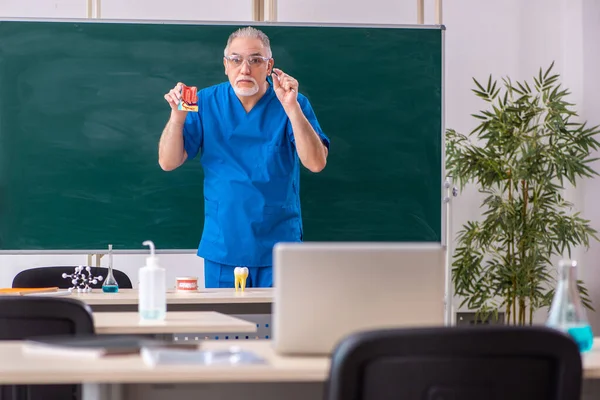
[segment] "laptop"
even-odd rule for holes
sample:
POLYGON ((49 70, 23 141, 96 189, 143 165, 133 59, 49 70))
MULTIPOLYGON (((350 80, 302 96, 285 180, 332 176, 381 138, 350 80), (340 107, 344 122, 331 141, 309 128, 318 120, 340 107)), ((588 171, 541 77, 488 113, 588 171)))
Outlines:
POLYGON ((410 243, 305 242, 301 243, 279 243, 273 248, 274 298, 272 313, 272 343, 277 353, 288 355, 330 355, 339 341, 353 332, 378 329, 405 327, 444 326, 445 250, 440 244, 410 243))

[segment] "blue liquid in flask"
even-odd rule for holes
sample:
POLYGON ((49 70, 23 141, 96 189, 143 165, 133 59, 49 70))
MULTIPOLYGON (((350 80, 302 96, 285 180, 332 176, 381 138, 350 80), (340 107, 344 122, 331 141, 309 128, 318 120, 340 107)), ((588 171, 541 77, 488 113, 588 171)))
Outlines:
POLYGON ((117 293, 119 289, 118 283, 114 277, 113 272, 112 245, 109 245, 109 249, 108 253, 109 257, 109 261, 108 274, 102 286, 103 293, 117 293))
POLYGON ((593 344, 593 333, 590 325, 585 325, 579 325, 568 327, 566 331, 575 341, 579 348, 580 352, 587 352, 592 348, 593 344))
POLYGON ((577 262, 570 260, 562 260, 559 264, 558 272, 559 276, 546 325, 563 332, 570 336, 576 344, 581 353, 589 351, 593 346, 594 337, 582 302, 577 284, 577 262))
POLYGON ((103 292, 108 293, 114 293, 118 292, 119 288, 118 285, 103 285, 102 288, 103 292))

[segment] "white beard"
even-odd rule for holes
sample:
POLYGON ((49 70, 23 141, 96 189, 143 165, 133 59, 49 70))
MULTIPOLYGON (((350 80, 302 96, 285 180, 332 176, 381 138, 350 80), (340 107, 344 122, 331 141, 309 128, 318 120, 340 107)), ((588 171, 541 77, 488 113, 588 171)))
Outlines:
POLYGON ((245 97, 255 95, 258 91, 259 90, 258 85, 255 84, 252 88, 244 88, 234 87, 234 90, 237 95, 245 97))
POLYGON ((251 77, 247 77, 243 79, 240 80, 251 80, 254 86, 250 88, 243 87, 243 88, 237 87, 237 81, 235 86, 234 84, 234 90, 237 95, 245 97, 254 95, 259 91, 259 87, 256 81, 251 77))

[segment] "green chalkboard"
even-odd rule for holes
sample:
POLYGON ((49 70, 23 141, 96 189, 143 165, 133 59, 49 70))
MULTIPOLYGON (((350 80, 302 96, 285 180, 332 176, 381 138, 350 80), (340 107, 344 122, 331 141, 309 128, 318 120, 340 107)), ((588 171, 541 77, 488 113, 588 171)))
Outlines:
MULTIPOLYGON (((101 249, 111 242, 115 249, 142 249, 142 240, 154 240, 158 249, 195 249, 203 228, 203 172, 197 159, 172 172, 162 172, 157 162, 157 144, 170 110, 162 96, 179 80, 202 88, 225 81, 222 58, 227 36, 241 25, 149 22, 89 21, 9 21, 0 21, 0 250, 76 250, 101 249)), ((305 241, 440 241, 442 228, 442 114, 443 27, 290 25, 269 23, 260 26, 270 37, 276 65, 299 80, 301 91, 311 102, 323 128, 332 140, 327 168, 318 175, 304 170, 300 179, 305 241)))

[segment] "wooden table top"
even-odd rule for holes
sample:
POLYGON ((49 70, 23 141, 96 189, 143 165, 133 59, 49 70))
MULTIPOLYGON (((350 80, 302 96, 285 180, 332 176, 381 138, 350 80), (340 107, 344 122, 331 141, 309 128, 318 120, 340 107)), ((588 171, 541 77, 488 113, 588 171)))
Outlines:
MULTIPOLYGON (((209 350, 223 350, 235 346, 254 353, 266 359, 267 363, 263 365, 246 365, 224 366, 220 365, 200 366, 185 365, 148 367, 139 355, 106 357, 97 359, 86 359, 67 357, 58 361, 55 356, 26 354, 22 353, 22 341, 0 341, 0 384, 71 383, 87 382, 92 383, 119 383, 194 382, 198 383, 257 382, 324 382, 328 378, 330 363, 329 357, 280 356, 274 352, 270 340, 260 340, 214 341, 208 340, 200 343, 201 348, 209 350)), ((583 355, 584 379, 600 379, 600 341, 597 337, 593 350, 583 355)))
POLYGON ((140 321, 138 312, 109 312, 93 313, 96 334, 166 334, 189 333, 214 333, 229 332, 252 333, 257 331, 256 324, 248 321, 213 311, 189 312, 176 312, 168 311, 164 321, 140 321))
MULTIPOLYGON (((273 303, 273 288, 248 288, 243 292, 235 292, 235 289, 200 289, 196 292, 186 293, 178 292, 173 289, 167 290, 167 304, 213 304, 217 303, 221 304, 226 303, 273 303)), ((100 289, 95 289, 89 293, 80 293, 74 292, 67 297, 80 299, 89 305, 125 305, 138 303, 138 293, 137 289, 121 289, 116 293, 105 293, 100 289)))
POLYGON ((245 365, 223 366, 218 365, 200 366, 185 365, 175 366, 158 366, 153 368, 146 365, 140 355, 122 356, 113 356, 101 358, 76 358, 69 355, 58 361, 55 355, 39 355, 23 353, 21 341, 0 341, 0 384, 69 383, 109 383, 206 382, 323 382, 328 378, 329 359, 325 357, 280 357, 273 351, 270 340, 206 340, 199 343, 202 349, 223 350, 235 345, 266 359, 267 363, 262 365, 245 365))

